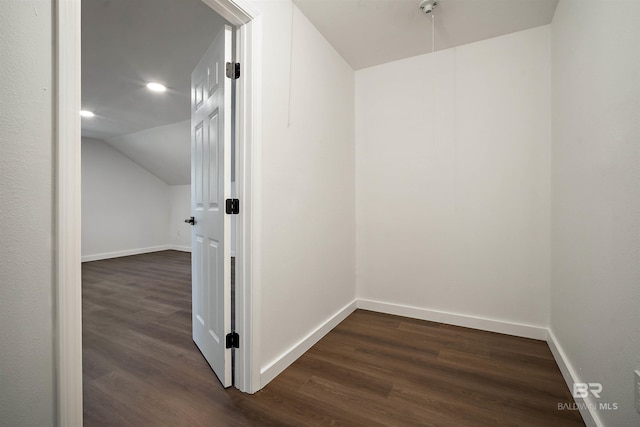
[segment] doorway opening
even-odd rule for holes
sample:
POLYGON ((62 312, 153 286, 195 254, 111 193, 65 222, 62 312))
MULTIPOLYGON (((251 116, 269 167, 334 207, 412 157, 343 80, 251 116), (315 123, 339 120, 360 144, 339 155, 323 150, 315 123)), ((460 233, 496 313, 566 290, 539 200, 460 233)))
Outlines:
MULTIPOLYGON (((57 270, 57 317, 56 321, 58 358, 58 416, 60 425, 79 425, 82 419, 81 320, 80 216, 80 127, 78 112, 81 108, 79 80, 80 70, 80 13, 79 2, 59 2, 56 16, 57 42, 56 51, 57 63, 57 132, 58 150, 56 194, 58 202, 57 247, 58 251, 57 270)), ((258 334, 254 322, 256 307, 253 302, 258 296, 252 279, 256 266, 255 248, 250 243, 257 236, 252 214, 258 206, 255 202, 256 194, 252 185, 253 169, 257 166, 258 138, 252 130, 259 116, 255 101, 259 92, 253 78, 259 57, 258 33, 260 20, 257 13, 247 5, 242 8, 230 0, 213 0, 204 2, 233 25, 238 41, 235 55, 244 65, 245 74, 238 80, 238 96, 235 109, 237 116, 236 132, 238 144, 236 164, 239 178, 236 196, 243 201, 244 209, 238 217, 237 230, 238 239, 235 258, 236 274, 236 328, 240 333, 240 346, 236 354, 235 386, 242 391, 253 393, 259 389, 259 362, 253 350, 258 334)), ((126 44, 126 40, 117 38, 122 35, 116 31, 108 35, 126 44)), ((120 16, 125 22, 132 17, 129 13, 120 16)), ((112 95, 108 91, 101 94, 106 98, 112 95)), ((169 26, 168 31, 176 28, 169 26)))
MULTIPOLYGON (((82 171, 83 261, 93 261, 83 269, 84 308, 83 312, 84 360, 90 368, 107 363, 110 376, 132 369, 132 360, 118 356, 117 348, 124 346, 149 366, 159 361, 136 349, 136 343, 145 342, 159 352, 163 347, 154 342, 160 336, 177 346, 180 334, 190 335, 190 307, 178 303, 186 299, 193 302, 193 340, 225 387, 232 385, 232 350, 225 347, 224 337, 233 321, 230 303, 230 278, 235 236, 229 232, 231 218, 221 208, 221 197, 231 198, 229 183, 233 178, 232 110, 232 76, 224 76, 225 61, 232 62, 232 31, 228 22, 199 0, 165 0, 162 9, 154 2, 114 2, 88 1, 83 4, 82 171), (170 251, 190 251, 195 250, 191 262, 193 274, 184 273, 175 262, 188 259, 170 251), (194 126, 194 118, 203 110, 209 117, 194 126), (205 236, 211 245, 198 245, 205 236), (196 326, 206 321, 206 330, 196 326), (98 261, 118 258, 120 262, 98 261), (198 219, 182 221, 181 216, 198 219), (134 259, 120 260, 124 256, 134 259)), ((84 369, 85 399, 100 401, 107 399, 100 369, 84 369)))

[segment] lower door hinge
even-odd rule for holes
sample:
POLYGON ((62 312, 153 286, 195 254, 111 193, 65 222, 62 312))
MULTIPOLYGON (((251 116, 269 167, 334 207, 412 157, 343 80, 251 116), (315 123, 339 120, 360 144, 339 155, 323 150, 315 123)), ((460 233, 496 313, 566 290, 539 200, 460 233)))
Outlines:
POLYGON ((228 214, 239 214, 239 199, 226 199, 226 205, 225 212, 228 214))
POLYGON ((240 76, 240 65, 239 63, 231 62, 227 62, 226 65, 226 76, 231 79, 238 79, 240 76))
POLYGON ((235 332, 233 332, 226 335, 226 348, 239 348, 239 334, 235 332))

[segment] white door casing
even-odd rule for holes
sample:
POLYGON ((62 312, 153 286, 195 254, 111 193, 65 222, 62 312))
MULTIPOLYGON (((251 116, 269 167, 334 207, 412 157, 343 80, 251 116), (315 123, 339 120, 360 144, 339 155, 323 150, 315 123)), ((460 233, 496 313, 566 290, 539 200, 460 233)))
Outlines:
MULTIPOLYGON (((80 29, 81 25, 80 0, 70 0, 55 3, 55 90, 56 107, 55 147, 57 151, 55 185, 57 200, 56 206, 57 230, 55 238, 57 247, 55 288, 56 294, 55 340, 57 357, 56 411, 58 425, 82 426, 82 368, 80 242, 80 129, 78 112, 81 108, 80 95, 80 29)), ((261 161, 261 135, 257 130, 261 128, 261 86, 258 77, 261 73, 262 17, 252 4, 253 0, 201 0, 239 29, 238 56, 244 68, 240 78, 239 115, 239 195, 243 202, 243 213, 238 219, 238 267, 236 281, 240 299, 237 316, 241 347, 238 352, 240 368, 236 374, 239 389, 251 393, 258 391, 261 385, 260 374, 260 305, 261 237, 260 208, 261 192, 260 181, 253 178, 260 175, 261 161)))
POLYGON ((225 336, 231 332, 231 295, 230 216, 225 213, 225 200, 231 197, 231 80, 225 77, 225 64, 232 61, 232 28, 226 25, 204 55, 192 74, 191 85, 191 149, 192 153, 191 194, 192 214, 195 220, 192 230, 192 321, 193 339, 224 387, 232 386, 231 349, 226 348, 225 336))

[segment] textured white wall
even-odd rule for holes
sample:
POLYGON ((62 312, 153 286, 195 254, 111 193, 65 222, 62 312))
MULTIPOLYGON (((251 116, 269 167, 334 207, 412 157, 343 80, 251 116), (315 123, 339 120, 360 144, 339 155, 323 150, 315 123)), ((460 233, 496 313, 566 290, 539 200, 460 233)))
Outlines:
POLYGON ((549 27, 545 26, 450 49, 356 71, 357 294, 362 298, 507 322, 546 327, 549 319, 550 101, 550 64, 549 27))
POLYGON ((291 87, 291 125, 288 127, 289 55, 292 2, 286 1, 257 2, 263 14, 262 83, 263 114, 262 153, 262 299, 262 336, 261 355, 263 366, 274 360, 354 299, 355 236, 354 231, 354 77, 352 69, 295 7, 292 78, 291 87))
POLYGON ((169 243, 170 192, 167 184, 102 141, 82 138, 82 257, 163 246, 169 243))
POLYGON ((169 229, 169 244, 175 246, 179 246, 183 248, 191 248, 191 226, 183 221, 191 216, 191 185, 170 185, 169 190, 170 220, 169 229))
POLYGON ((2 1, 0 7, 0 210, 0 354, 0 426, 53 426, 55 420, 52 294, 53 245, 53 201, 52 66, 52 18, 51 1, 2 1))
POLYGON ((598 402, 619 403, 618 411, 599 411, 599 418, 605 426, 640 426, 640 415, 633 407, 633 369, 640 369, 640 47, 640 1, 561 0, 552 23, 552 104, 553 122, 552 179, 552 273, 551 328, 580 381, 602 383, 604 389, 598 402))

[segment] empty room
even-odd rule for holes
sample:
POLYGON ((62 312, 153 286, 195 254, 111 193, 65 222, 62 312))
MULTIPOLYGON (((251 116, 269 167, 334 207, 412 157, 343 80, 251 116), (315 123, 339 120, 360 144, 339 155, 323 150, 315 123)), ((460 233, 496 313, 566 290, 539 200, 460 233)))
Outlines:
POLYGON ((422 426, 637 426, 640 422, 640 159, 640 2, 633 0, 218 0, 98 1, 9 0, 0 15, 2 125, 0 156, 2 184, 1 328, 2 338, 0 426, 268 425, 422 426))

